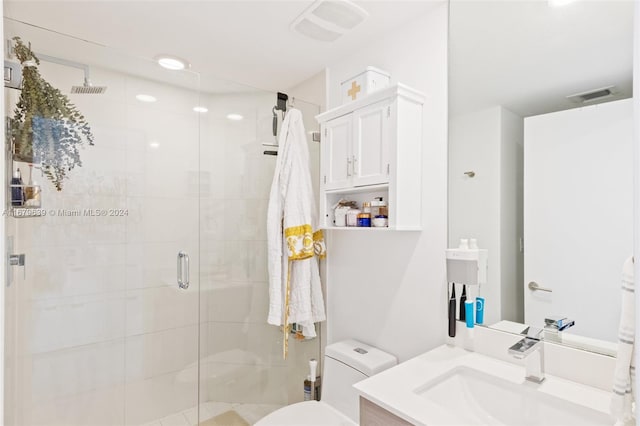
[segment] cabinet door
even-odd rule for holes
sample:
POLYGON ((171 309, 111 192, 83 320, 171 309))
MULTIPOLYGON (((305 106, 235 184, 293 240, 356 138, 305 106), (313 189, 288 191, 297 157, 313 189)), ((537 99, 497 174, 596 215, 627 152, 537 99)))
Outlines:
POLYGON ((389 179, 390 111, 390 101, 383 101, 353 112, 353 167, 353 186, 361 186, 388 183, 389 179))
POLYGON ((322 144, 322 184, 325 190, 338 189, 345 188, 351 186, 351 181, 353 170, 353 160, 351 152, 352 122, 352 115, 349 114, 324 123, 324 134, 325 138, 322 144))

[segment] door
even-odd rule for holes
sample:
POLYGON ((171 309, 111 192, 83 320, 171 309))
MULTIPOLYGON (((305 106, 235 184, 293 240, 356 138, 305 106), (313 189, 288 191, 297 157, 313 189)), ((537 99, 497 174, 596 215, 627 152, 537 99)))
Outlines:
POLYGON ((524 265, 525 323, 541 327, 548 315, 561 315, 575 320, 576 325, 567 331, 590 337, 616 342, 619 317, 597 315, 603 305, 615 312, 620 310, 620 293, 611 289, 619 288, 623 262, 632 254, 632 100, 623 100, 549 114, 525 119, 524 174, 524 226, 525 260, 524 265), (533 281, 543 288, 534 290, 529 287, 533 281), (582 303, 575 304, 575 295, 579 293, 582 303))
MULTIPOLYGON (((266 323, 269 304, 269 283, 267 263, 267 226, 266 219, 271 185, 279 157, 265 154, 261 142, 273 140, 272 125, 272 109, 277 97, 276 93, 250 91, 239 85, 237 92, 207 95, 202 101, 209 110, 227 113, 231 104, 244 120, 220 120, 219 114, 209 114, 201 120, 200 179, 200 291, 200 400, 199 419, 204 424, 253 424, 263 416, 284 405, 301 401, 303 397, 302 379, 308 374, 309 358, 320 359, 320 340, 298 340, 292 335, 289 340, 289 354, 286 361, 282 359, 283 336, 281 328, 266 323)), ((318 124, 314 117, 320 113, 319 106, 295 98, 295 106, 302 114, 309 151, 309 164, 314 194, 318 193, 320 143, 312 140, 312 132, 318 131, 318 124)), ((208 86, 215 79, 203 76, 203 86, 208 86)))
POLYGON ((354 168, 351 139, 352 139, 352 114, 349 114, 324 123, 325 139, 323 142, 322 174, 323 178, 322 183, 326 190, 347 188, 352 186, 352 177, 354 168))
MULTIPOLYGON (((94 87, 106 86, 104 94, 71 94, 71 86, 82 85, 83 71, 41 58, 39 70, 44 79, 67 96, 88 121, 96 143, 79 150, 82 166, 69 171, 59 192, 41 171, 40 165, 11 161, 11 153, 6 153, 5 170, 7 175, 20 168, 25 184, 30 178, 40 186, 41 209, 35 209, 15 208, 5 222, 8 255, 24 255, 24 265, 9 266, 5 286, 7 333, 5 341, 8 356, 5 401, 5 425, 133 425, 182 418, 197 424, 198 383, 199 284, 198 280, 199 116, 192 109, 199 101, 199 75, 190 72, 168 73, 151 78, 112 70, 114 61, 131 70, 156 70, 157 64, 76 39, 13 21, 4 21, 5 40, 18 35, 40 54, 68 53, 62 60, 96 59, 89 66, 94 87), (178 256, 181 251, 180 274, 178 278, 178 256), (47 46, 58 46, 53 53, 47 46)), ((5 115, 12 115, 20 90, 5 88, 5 115)))
POLYGON ((362 186, 388 183, 389 179, 390 105, 389 101, 383 101, 355 111, 353 115, 353 141, 352 145, 353 171, 353 186, 362 186))

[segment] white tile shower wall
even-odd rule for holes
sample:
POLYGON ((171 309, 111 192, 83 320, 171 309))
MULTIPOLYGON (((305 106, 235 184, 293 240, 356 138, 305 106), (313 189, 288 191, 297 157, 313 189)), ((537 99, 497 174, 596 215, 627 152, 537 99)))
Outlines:
MULTIPOLYGON (((197 405, 197 381, 198 275, 198 204, 198 115, 191 110, 197 103, 197 91, 190 91, 93 68, 93 80, 109 86, 105 95, 70 96, 92 125, 97 144, 81 151, 83 166, 70 172, 63 191, 58 194, 39 172, 33 175, 43 186, 42 203, 49 214, 43 218, 16 220, 16 251, 27 254, 26 277, 18 271, 14 274, 15 338, 18 357, 13 366, 15 379, 7 393, 15 393, 16 404, 12 424, 68 425, 139 424, 197 405), (191 286, 188 291, 177 290, 175 264, 179 248, 191 253, 191 286), (128 217, 95 217, 83 215, 83 209, 128 209, 128 217), (155 104, 141 104, 134 97, 143 90, 158 97, 155 104), (73 214, 61 215, 61 209, 73 214)), ((66 88, 77 83, 65 67, 43 64, 41 73, 57 87, 66 88)))
POLYGON ((389 71, 392 77, 392 83, 401 82, 424 92, 427 98, 423 115, 422 220, 423 230, 419 232, 369 233, 332 231, 329 240, 327 288, 328 306, 328 343, 347 338, 356 338, 394 354, 402 361, 440 345, 446 333, 446 284, 444 254, 447 241, 447 2, 435 3, 430 13, 420 17, 367 46, 363 46, 349 57, 329 65, 328 109, 340 104, 339 85, 344 78, 358 73, 370 65, 389 71))

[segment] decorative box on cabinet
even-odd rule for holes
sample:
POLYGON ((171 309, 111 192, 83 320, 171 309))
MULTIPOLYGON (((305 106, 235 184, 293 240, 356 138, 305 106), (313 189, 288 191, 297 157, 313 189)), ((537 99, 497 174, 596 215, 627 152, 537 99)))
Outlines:
POLYGON ((424 102, 424 95, 402 84, 398 84, 368 95, 350 103, 330 110, 316 117, 321 126, 322 138, 321 149, 320 204, 320 224, 324 229, 370 230, 421 230, 422 107, 424 102), (389 228, 365 228, 335 227, 333 207, 340 199, 355 200, 361 205, 363 201, 371 201, 376 197, 382 197, 389 205, 389 228))

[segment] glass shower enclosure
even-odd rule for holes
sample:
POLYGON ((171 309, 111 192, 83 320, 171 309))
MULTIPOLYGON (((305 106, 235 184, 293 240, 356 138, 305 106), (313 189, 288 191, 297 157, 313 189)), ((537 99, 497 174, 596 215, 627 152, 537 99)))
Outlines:
MULTIPOLYGON (((15 205, 8 199, 4 227, 7 258, 16 259, 8 266, 5 281, 5 425, 215 425, 233 421, 251 424, 277 407, 301 400, 308 358, 319 358, 319 339, 293 342, 288 360, 281 359, 281 330, 266 324, 268 297, 266 261, 266 207, 276 157, 264 155, 263 143, 275 143, 271 125, 276 94, 186 71, 171 71, 160 68, 155 62, 7 18, 3 21, 5 40, 17 36, 30 43, 34 53, 64 61, 40 61, 39 73, 73 102, 89 122, 96 144, 79 150, 82 166, 69 171, 61 192, 49 181, 36 159, 33 164, 14 160, 10 140, 5 143, 5 179, 8 183, 19 168, 25 184, 39 185, 39 205, 15 205), (93 86, 107 86, 103 94, 70 94, 71 87, 83 85, 85 66, 90 68, 93 86)), ((314 118, 319 107, 299 100, 295 106, 303 111, 308 132, 317 130, 314 118)), ((12 116, 21 90, 4 88, 5 115, 12 116)), ((318 147, 309 137, 313 175, 317 175, 318 147)), ((18 61, 7 52, 5 60, 18 61)))

